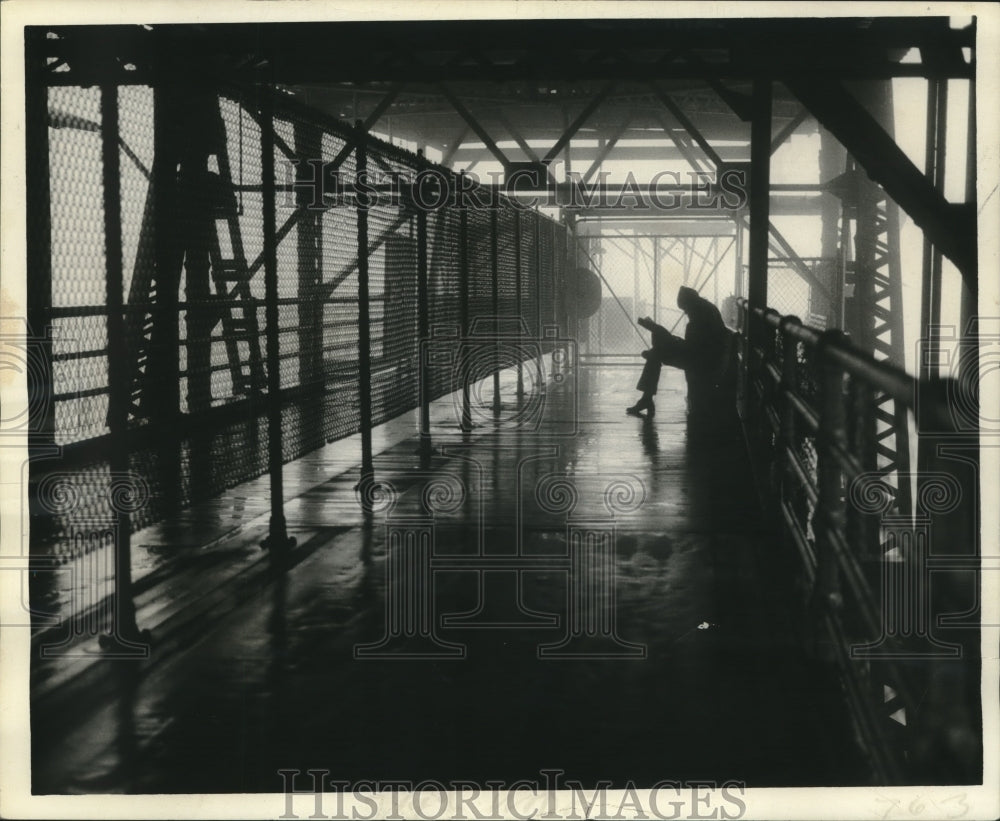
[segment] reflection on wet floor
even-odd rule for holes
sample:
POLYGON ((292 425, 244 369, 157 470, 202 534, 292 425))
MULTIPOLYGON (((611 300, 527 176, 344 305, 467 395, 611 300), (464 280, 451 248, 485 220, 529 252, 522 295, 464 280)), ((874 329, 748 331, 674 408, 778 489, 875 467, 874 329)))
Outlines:
MULTIPOLYGON (((582 782, 650 785, 664 779, 735 779, 762 786, 866 783, 834 679, 814 665, 796 645, 772 571, 778 557, 763 531, 736 424, 690 429, 685 411, 683 378, 663 378, 655 420, 627 417, 636 369, 583 368, 577 384, 549 389, 539 424, 462 434, 442 421, 435 428, 435 453, 429 468, 421 468, 412 437, 387 446, 376 459, 377 477, 386 483, 373 519, 365 521, 352 490, 357 474, 349 471, 321 484, 292 481, 286 517, 305 548, 293 570, 276 579, 229 580, 189 626, 160 631, 149 663, 111 662, 99 685, 68 681, 60 710, 33 710, 35 791, 44 792, 273 792, 281 790, 280 769, 327 768, 335 779, 536 779, 542 769, 559 769, 582 782)), ((291 465, 289 476, 308 476, 305 466, 291 465)))

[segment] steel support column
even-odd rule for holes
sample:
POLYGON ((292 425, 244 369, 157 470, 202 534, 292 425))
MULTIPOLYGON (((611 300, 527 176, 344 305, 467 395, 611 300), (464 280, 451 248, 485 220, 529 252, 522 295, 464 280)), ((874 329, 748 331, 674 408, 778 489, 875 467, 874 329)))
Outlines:
POLYGON ((749 310, 748 334, 751 347, 760 342, 764 329, 760 327, 754 309, 766 309, 768 297, 768 263, 770 160, 772 95, 771 80, 759 79, 753 82, 753 117, 751 125, 751 138, 749 264, 748 304, 749 310))
POLYGON ((179 510, 180 468, 180 380, 179 353, 180 343, 178 326, 180 278, 184 255, 181 208, 178 183, 178 167, 181 163, 181 124, 184 120, 184 89, 170 83, 170 78, 161 78, 154 90, 154 153, 151 183, 154 200, 155 300, 152 307, 148 362, 139 389, 139 402, 162 434, 157 439, 158 455, 161 461, 162 500, 168 513, 179 510))
POLYGON ((261 98, 261 165, 266 334, 269 481, 270 487, 270 515, 268 536, 262 546, 269 551, 272 564, 277 567, 286 563, 288 551, 296 542, 288 538, 283 507, 283 437, 281 413, 280 336, 279 327, 276 221, 274 143, 274 121, 270 94, 263 94, 261 98))
MULTIPOLYGON (((190 99, 189 122, 192 138, 188 142, 181 158, 180 191, 184 209, 177 215, 182 227, 180 237, 185 250, 184 269, 185 296, 188 306, 185 315, 187 350, 187 408, 189 413, 198 413, 211 407, 211 330, 218 322, 219 312, 211 303, 211 276, 212 246, 215 235, 214 202, 218 195, 208 169, 210 135, 218 117, 218 100, 214 88, 199 89, 190 99)), ((192 471, 192 479, 208 477, 209 472, 200 465, 192 471)))
MULTIPOLYGON (((59 453, 55 441, 55 418, 53 348, 51 330, 52 283, 49 136, 47 65, 44 51, 46 34, 45 29, 28 27, 25 31, 25 75, 26 207, 27 331, 36 355, 32 367, 27 369, 28 411, 29 415, 28 454, 33 463, 29 472, 29 504, 31 512, 31 546, 39 545, 53 522, 50 516, 38 514, 37 482, 40 477, 35 461, 59 453)), ((39 580, 33 574, 30 579, 39 580)))
MULTIPOLYGON (((881 360, 887 360, 898 367, 905 367, 905 357, 898 216, 896 206, 866 174, 857 171, 849 177, 853 193, 844 214, 849 218, 853 212, 855 226, 853 275, 854 295, 845 308, 845 325, 851 332, 857 346, 881 360)), ((898 511, 905 514, 910 510, 910 483, 903 477, 909 474, 909 423, 907 409, 886 392, 875 392, 871 402, 872 413, 866 414, 863 424, 872 427, 862 433, 862 440, 874 442, 870 462, 864 466, 866 470, 879 470, 895 489, 898 511)), ((893 116, 891 88, 887 82, 869 85, 865 98, 873 117, 891 138, 893 132, 893 116)))
MULTIPOLYGON (((936 378, 939 374, 940 345, 938 327, 941 321, 942 254, 940 249, 933 244, 929 236, 924 235, 923 256, 920 333, 927 347, 926 352, 917 364, 920 379, 936 378)), ((925 172, 937 191, 943 191, 944 180, 947 113, 947 81, 929 80, 928 87, 925 152, 925 172)))
POLYGON ((738 298, 746 296, 743 286, 744 234, 744 220, 739 219, 734 221, 735 225, 735 234, 736 250, 734 262, 734 293, 738 298))
MULTIPOLYGON (((877 315, 875 278, 877 261, 877 245, 879 234, 879 200, 881 192, 876 185, 859 173, 857 177, 858 190, 856 204, 854 283, 852 335, 852 342, 865 352, 874 355, 876 344, 875 323, 879 321, 877 315)), ((877 406, 875 394, 867 385, 852 383, 850 399, 852 410, 848 433, 855 454, 864 472, 875 471, 879 467, 876 451, 877 423, 876 416, 877 406)), ((870 545, 858 544, 855 548, 863 555, 870 549, 870 545)), ((889 407, 894 404, 892 399, 888 398, 889 407)))
POLYGON ((129 385, 127 351, 122 345, 124 338, 124 314, 120 159, 118 143, 119 127, 118 86, 113 84, 101 86, 101 133, 102 147, 107 319, 110 449, 109 453, 110 483, 108 494, 115 531, 114 546, 114 606, 110 633, 101 636, 101 646, 113 654, 144 657, 148 654, 148 634, 142 636, 137 627, 132 585, 131 558, 131 510, 128 504, 117 504, 118 500, 128 496, 115 491, 116 486, 130 489, 128 429, 129 385))
MULTIPOLYGON (((979 349, 978 326, 974 328, 971 323, 978 310, 976 294, 963 280, 960 308, 960 330, 961 334, 958 378, 969 387, 965 392, 966 397, 979 396, 978 384, 979 376, 979 357, 973 353, 979 349)), ((976 186, 977 182, 977 157, 976 152, 977 140, 976 117, 976 82, 973 78, 969 83, 966 159, 966 178, 965 201, 975 206, 977 202, 976 186)), ((976 230, 977 244, 973 252, 978 263, 978 209, 973 207, 973 219, 976 223, 976 230)))
MULTIPOLYGON (((840 251, 840 224, 841 208, 837 197, 828 195, 821 198, 820 228, 821 234, 821 256, 828 259, 838 259, 840 251)), ((845 161, 845 150, 829 132, 820 128, 819 172, 822 184, 837 177, 843 172, 845 161)), ((843 264, 832 266, 830 275, 827 281, 829 299, 822 311, 827 318, 827 328, 843 327, 844 317, 843 295, 844 275, 843 264)))

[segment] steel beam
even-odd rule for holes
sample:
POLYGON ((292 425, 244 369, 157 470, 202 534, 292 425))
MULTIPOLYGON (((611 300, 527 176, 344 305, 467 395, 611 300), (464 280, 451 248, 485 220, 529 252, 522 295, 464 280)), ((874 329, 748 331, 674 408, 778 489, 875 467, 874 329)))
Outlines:
POLYGON ((603 162, 614 148, 621 136, 627 129, 631 120, 631 114, 622 124, 620 128, 615 132, 599 150, 595 158, 588 169, 584 174, 581 182, 586 183, 600 167, 603 162))
POLYGON ((462 144, 469 131, 469 127, 465 124, 462 129, 449 145, 447 151, 442 154, 441 166, 450 167, 451 163, 462 144))
POLYGON ((110 26, 81 31, 56 26, 60 39, 46 43, 46 54, 63 70, 50 70, 51 83, 90 85, 103 82, 147 84, 158 51, 165 71, 175 76, 195 75, 189 55, 237 55, 244 59, 208 61, 195 80, 228 79, 245 82, 316 83, 394 81, 429 83, 468 80, 509 82, 546 80, 706 78, 722 80, 833 75, 849 79, 872 79, 896 76, 973 77, 973 65, 961 53, 962 48, 975 48, 975 28, 951 29, 945 17, 866 20, 863 26, 856 20, 732 20, 705 26, 682 20, 641 19, 596 26, 589 20, 441 21, 303 23, 271 27, 219 25, 193 31, 184 27, 156 27, 150 32, 135 26, 110 26), (513 58, 501 64, 483 60, 473 65, 455 56, 493 49, 502 42, 513 58), (586 59, 591 53, 626 45, 632 58, 613 62, 586 59), (705 59, 702 64, 663 58, 682 48, 705 59), (897 54, 912 47, 927 52, 925 60, 901 63, 897 54), (412 44, 413 60, 395 60, 396 41, 412 44), (86 59, 90 53, 110 57, 100 63, 86 59))
POLYGON ((372 128, 395 101, 403 87, 403 83, 396 83, 390 89, 380 100, 376 106, 369 114, 363 123, 363 128, 367 132, 372 128))
MULTIPOLYGON (((51 325, 52 287, 52 239, 50 201, 50 180, 47 71, 44 52, 46 43, 44 30, 25 28, 25 115, 26 165, 25 210, 26 230, 27 304, 28 332, 37 348, 38 360, 27 371, 27 386, 29 394, 29 454, 33 458, 51 454, 55 444, 55 406, 54 399, 51 325)), ((32 470, 32 489, 35 474, 32 470)))
POLYGON ((977 291, 977 269, 975 252, 975 206, 951 205, 919 169, 915 166, 865 107, 836 80, 817 78, 787 78, 786 83, 812 113, 855 157, 871 178, 882 186, 945 255, 955 263, 972 292, 977 291))
POLYGON ((668 95, 654 82, 650 82, 650 86, 653 90, 656 97, 672 114, 696 142, 717 169, 724 163, 718 154, 707 141, 694 124, 668 95))
POLYGON ((438 88, 459 115, 482 141, 493 156, 506 168, 509 163, 508 159, 496 144, 489 134, 446 84, 441 83, 438 88))
MULTIPOLYGON (((669 132, 670 123, 666 112, 662 112, 661 123, 668 132, 667 136, 674 142, 674 146, 645 145, 641 146, 632 145, 626 146, 619 145, 614 156, 615 161, 629 162, 646 161, 675 162, 685 159, 695 170, 702 171, 702 167, 692 164, 692 160, 696 155, 696 149, 683 143, 678 144, 676 135, 669 132)), ((455 156, 456 162, 468 162, 473 160, 481 162, 491 162, 494 156, 487 148, 471 146, 462 146, 457 151, 455 156)), ((749 160, 749 144, 744 146, 732 145, 721 146, 716 152, 723 162, 745 162, 749 160)), ((583 146, 573 143, 573 160, 579 165, 592 163, 600 154, 602 149, 597 146, 583 146)), ((592 132, 587 131, 586 139, 596 139, 592 132)), ((622 134, 617 139, 622 140, 626 135, 622 134)), ((648 131, 645 136, 649 137, 648 131)))
MULTIPOLYGON (((967 287, 963 287, 960 306, 960 318, 962 338, 960 343, 959 366, 958 378, 962 384, 968 385, 971 380, 978 382, 978 358, 970 354, 979 347, 978 331, 972 327, 971 322, 978 309, 976 295, 967 287)), ((977 200, 976 192, 977 172, 976 82, 970 82, 969 87, 967 133, 966 185, 965 196, 966 202, 975 204, 977 200)), ((978 386, 973 389, 967 390, 965 396, 979 396, 978 386)), ((978 257, 978 230, 976 230, 977 244, 971 251, 978 257)), ((978 221, 978 211, 974 210, 973 220, 978 221)))
POLYGON ((807 109, 804 106, 772 139, 770 151, 772 155, 778 150, 791 135, 810 115, 807 109))
MULTIPOLYGON (((691 149, 691 147, 677 136, 671 126, 670 122, 662 111, 658 111, 656 117, 663 129, 663 131, 674 145, 677 150, 677 156, 683 158, 692 169, 700 173, 705 169, 702 166, 705 160, 700 160, 691 149)), ((665 150, 662 154, 662 160, 673 159, 665 150)), ((635 149, 633 149, 629 152, 629 156, 634 155, 635 149)))
MULTIPOLYGON (((213 180, 208 174, 207 151, 202 146, 191 151, 181 166, 182 192, 187 206, 181 219, 187 229, 182 233, 185 249, 185 298, 192 307, 185 312, 187 347, 187 408, 189 413, 199 413, 211 406, 211 331, 219 321, 220 314, 216 306, 211 305, 212 245, 216 230, 213 200, 210 190, 213 180)), ((211 120, 211 106, 218 110, 217 98, 212 90, 206 90, 196 99, 192 99, 192 124, 203 133, 209 132, 213 124, 211 120)), ((192 479, 204 479, 207 471, 192 470, 192 479)))
MULTIPOLYGON (((616 207, 588 207, 584 209, 565 209, 569 212, 576 212, 584 219, 615 221, 661 220, 667 217, 676 219, 714 221, 733 217, 732 210, 720 207, 712 209, 691 207, 688 203, 666 211, 649 208, 637 208, 630 205, 624 205, 616 207)), ((774 201, 769 210, 770 214, 776 216, 784 215, 793 216, 820 215, 822 207, 822 198, 801 196, 771 197, 774 201)), ((561 205, 558 201, 548 202, 541 198, 534 204, 543 205, 561 205)))
POLYGON ((548 165, 558 156, 587 120, 614 88, 615 83, 609 82, 593 97, 576 118, 566 129, 562 135, 543 157, 542 162, 548 165))
MULTIPOLYGON (((935 330, 941 319, 941 292, 942 266, 941 251, 933 245, 928 235, 924 236, 923 251, 920 334, 925 338, 928 349, 918 363, 918 373, 923 380, 939 376, 939 344, 935 330)), ((944 152, 947 120, 947 83, 932 80, 928 85, 927 114, 925 148, 925 173, 938 191, 943 191, 945 160, 944 152)))
POLYGON ((502 111, 502 109, 498 109, 497 116, 500 122, 524 153, 525 153, 529 160, 539 162, 539 157, 537 153, 526 141, 520 133, 512 124, 502 111))

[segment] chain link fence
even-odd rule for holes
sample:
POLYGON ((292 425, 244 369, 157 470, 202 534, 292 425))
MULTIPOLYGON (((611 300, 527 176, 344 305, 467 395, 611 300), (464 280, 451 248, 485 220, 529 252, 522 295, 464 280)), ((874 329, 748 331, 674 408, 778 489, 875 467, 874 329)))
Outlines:
MULTIPOLYGON (((101 93, 99 88, 54 87, 47 90, 50 224, 53 424, 49 434, 60 455, 34 464, 34 485, 58 475, 63 493, 73 492, 75 515, 108 522, 114 515, 109 503, 109 350, 118 345, 129 366, 128 448, 130 470, 148 490, 148 503, 132 513, 132 528, 139 529, 268 470, 264 188, 259 90, 200 91, 184 98, 142 85, 118 88, 124 339, 108 339, 101 93)), ((274 103, 277 299, 282 451, 285 463, 362 429, 361 401, 358 204, 353 194, 358 140, 364 141, 368 172, 380 181, 376 200, 367 209, 367 248, 371 425, 381 424, 417 407, 420 401, 420 211, 406 182, 429 168, 449 186, 458 178, 453 173, 277 96, 274 103), (348 196, 316 199, 316 183, 340 181, 348 196), (382 181, 405 181, 387 190, 382 181)), ((426 213, 426 329, 460 339, 485 321, 540 340, 544 328, 559 322, 558 302, 565 271, 566 228, 545 217, 478 189, 477 206, 462 208, 453 198, 426 213)), ((34 510, 32 549, 68 560, 76 554, 68 524, 55 500, 34 510)), ((454 374, 433 368, 428 377, 430 400, 456 390, 454 374)))

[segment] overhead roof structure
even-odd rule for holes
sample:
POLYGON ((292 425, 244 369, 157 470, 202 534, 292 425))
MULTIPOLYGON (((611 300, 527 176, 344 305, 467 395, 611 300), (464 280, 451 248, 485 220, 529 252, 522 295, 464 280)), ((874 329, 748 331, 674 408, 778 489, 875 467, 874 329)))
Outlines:
MULTIPOLYGON (((120 81, 207 79, 280 84, 297 97, 331 116, 367 124, 440 152, 450 160, 477 161, 501 154, 508 160, 530 160, 545 154, 537 145, 556 145, 586 113, 574 132, 574 158, 589 164, 600 154, 599 142, 615 141, 617 159, 649 159, 651 150, 631 143, 691 124, 724 161, 745 159, 753 78, 808 80, 817 77, 856 81, 912 76, 934 78, 972 76, 973 28, 952 28, 947 18, 934 18, 717 20, 681 19, 420 21, 90 27, 54 29, 59 39, 49 42, 55 83, 86 84, 102 80, 94 74, 94 50, 104 54, 103 71, 117 74, 120 81)), ((815 127, 796 96, 778 84, 771 104, 774 129, 815 127)), ((666 148, 671 157, 684 157, 683 147, 666 148)))

